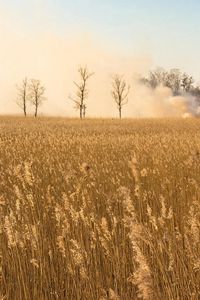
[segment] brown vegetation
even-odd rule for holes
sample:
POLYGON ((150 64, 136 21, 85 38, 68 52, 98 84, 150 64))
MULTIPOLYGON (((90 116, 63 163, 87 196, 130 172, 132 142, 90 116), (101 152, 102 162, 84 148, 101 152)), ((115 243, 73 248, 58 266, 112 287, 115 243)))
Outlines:
POLYGON ((200 296, 200 168, 200 123, 199 119, 175 120, 125 120, 121 122, 114 120, 85 120, 85 121, 57 119, 7 118, 1 117, 0 122, 0 195, 1 229, 0 233, 2 280, 0 298, 8 300, 90 299, 94 300, 113 299, 129 300, 136 299, 192 299, 197 300, 200 296))

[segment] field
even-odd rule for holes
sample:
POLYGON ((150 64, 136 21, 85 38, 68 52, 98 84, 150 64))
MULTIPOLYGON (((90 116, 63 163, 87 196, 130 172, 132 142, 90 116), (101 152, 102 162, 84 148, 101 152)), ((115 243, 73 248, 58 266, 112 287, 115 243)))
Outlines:
POLYGON ((53 118, 24 119, 19 117, 0 117, 0 198, 1 226, 0 236, 1 252, 1 300, 47 300, 51 299, 88 300, 133 300, 137 299, 164 300, 196 300, 200 299, 200 119, 142 120, 84 120, 53 118))

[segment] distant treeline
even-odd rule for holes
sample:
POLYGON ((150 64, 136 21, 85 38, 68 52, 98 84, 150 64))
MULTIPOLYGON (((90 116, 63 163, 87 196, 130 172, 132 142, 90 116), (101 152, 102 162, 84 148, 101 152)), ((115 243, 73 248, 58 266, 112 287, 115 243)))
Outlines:
MULTIPOLYGON (((147 77, 139 77, 139 83, 155 90, 158 86, 162 86, 170 88, 174 96, 181 95, 191 95, 194 99, 194 101, 200 105, 200 86, 196 85, 194 78, 186 73, 182 73, 179 69, 172 69, 168 71, 160 67, 150 71, 147 77)), ((24 116, 27 116, 27 106, 29 102, 34 108, 34 116, 37 117, 39 108, 45 99, 45 88, 39 79, 31 79, 25 78, 19 86, 17 86, 18 92, 17 103, 22 110, 23 110, 24 116)), ((75 109, 79 111, 79 115, 81 119, 86 117, 87 104, 86 104, 89 93, 88 86, 88 79, 94 75, 94 73, 88 70, 87 66, 83 67, 79 67, 78 71, 80 78, 80 82, 74 82, 75 88, 75 92, 73 96, 69 95, 69 99, 75 103, 75 109)), ((130 89, 130 85, 124 79, 123 75, 116 74, 112 77, 111 88, 111 95, 116 104, 119 114, 120 119, 122 116, 122 107, 128 103, 128 97, 130 89)))
POLYGON ((171 89, 174 96, 188 94, 190 94, 197 98, 197 99, 200 103, 200 86, 195 85, 195 81, 194 78, 186 73, 182 73, 179 69, 172 69, 168 71, 163 68, 159 67, 154 70, 149 72, 149 73, 148 77, 144 77, 140 79, 140 83, 144 84, 153 89, 161 85, 167 87, 171 89))

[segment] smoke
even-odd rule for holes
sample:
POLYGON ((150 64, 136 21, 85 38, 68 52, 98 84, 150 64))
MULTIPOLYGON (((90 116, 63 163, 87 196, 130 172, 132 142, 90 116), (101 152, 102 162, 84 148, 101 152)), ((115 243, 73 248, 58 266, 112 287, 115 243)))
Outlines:
MULTIPOLYGON (((198 116, 199 112, 199 106, 194 97, 193 98, 190 94, 186 94, 181 96, 173 96, 172 90, 170 88, 162 86, 158 86, 156 89, 152 89, 135 81, 135 84, 131 96, 132 101, 131 102, 131 112, 133 111, 135 112, 135 116, 140 117, 172 117, 181 117, 185 118, 194 116, 198 116)), ((130 118, 132 113, 129 113, 130 118)))
POLYGON ((75 116, 79 114, 74 110, 74 105, 69 99, 69 94, 75 93, 75 87, 72 81, 78 81, 79 79, 77 70, 80 65, 87 65, 89 70, 95 73, 88 83, 89 92, 88 107, 87 111, 89 116, 104 116, 108 117, 117 115, 116 107, 111 97, 111 81, 112 75, 116 73, 125 74, 125 78, 131 82, 133 72, 143 72, 147 70, 150 64, 150 58, 143 56, 127 55, 120 53, 110 45, 98 40, 86 32, 69 34, 64 37, 60 37, 54 34, 43 34, 35 36, 25 36, 8 31, 4 31, 0 36, 0 41, 1 45, 0 52, 0 63, 1 67, 0 72, 0 100, 1 104, 0 109, 0 113, 16 113, 21 112, 15 102, 16 98, 16 84, 20 84, 24 77, 40 79, 46 88, 46 94, 48 101, 41 107, 41 111, 45 114, 67 116, 75 116))
POLYGON ((154 90, 139 84, 137 78, 137 74, 142 74, 148 71, 152 64, 151 60, 148 56, 136 55, 129 55, 126 53, 121 53, 112 45, 107 41, 102 41, 88 33, 72 30, 73 34, 68 33, 65 37, 61 37, 56 34, 51 33, 39 34, 30 36, 19 31, 14 31, 10 28, 1 25, 0 32, 0 42, 1 46, 0 51, 0 114, 19 113, 19 108, 16 104, 16 84, 20 84, 24 77, 40 79, 46 88, 46 95, 48 100, 43 105, 40 110, 43 114, 63 116, 78 116, 78 112, 75 111, 73 103, 69 99, 69 94, 72 95, 75 89, 73 82, 78 80, 78 75, 77 70, 80 65, 87 65, 90 71, 96 72, 89 82, 89 98, 87 104, 87 115, 93 117, 114 117, 118 116, 117 108, 111 96, 111 81, 112 75, 116 73, 123 74, 125 79, 131 86, 131 90, 128 104, 123 109, 122 113, 124 117, 186 117, 193 116, 198 114, 198 107, 194 99, 189 95, 173 97, 172 92, 169 88, 161 86, 154 90))

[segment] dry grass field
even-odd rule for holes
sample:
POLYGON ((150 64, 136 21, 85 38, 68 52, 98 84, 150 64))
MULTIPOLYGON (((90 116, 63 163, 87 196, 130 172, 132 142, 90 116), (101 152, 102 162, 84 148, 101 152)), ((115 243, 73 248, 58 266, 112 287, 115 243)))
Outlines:
POLYGON ((137 299, 164 300, 200 300, 200 119, 175 120, 80 120, 52 118, 25 119, 18 117, 0 117, 0 201, 1 223, 0 239, 1 249, 1 300, 65 300, 133 300, 137 299))

